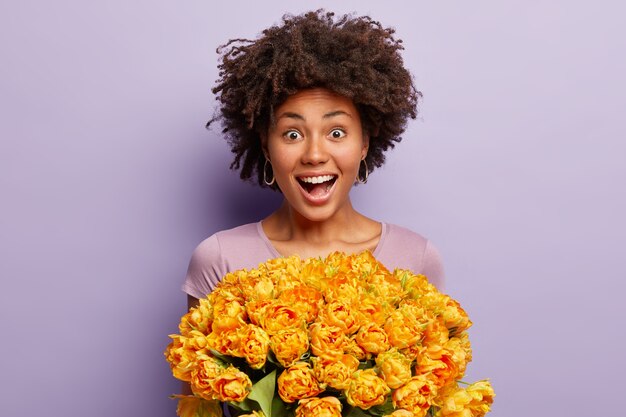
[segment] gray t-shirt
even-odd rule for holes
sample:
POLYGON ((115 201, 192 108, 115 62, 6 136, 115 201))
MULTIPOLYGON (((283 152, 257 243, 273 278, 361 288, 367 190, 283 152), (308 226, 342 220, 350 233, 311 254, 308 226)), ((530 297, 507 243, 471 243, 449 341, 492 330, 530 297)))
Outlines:
MULTIPOLYGON (((273 246, 263 230, 261 221, 218 232, 201 242, 193 252, 182 291, 196 298, 203 298, 211 292, 224 275, 230 272, 245 268, 249 269, 254 268, 270 259, 282 257, 273 246)), ((373 255, 390 270, 398 268, 411 270, 413 273, 426 275, 431 282, 441 291, 444 283, 444 272, 438 251, 426 238, 405 228, 391 224, 382 223, 381 237, 373 255)))

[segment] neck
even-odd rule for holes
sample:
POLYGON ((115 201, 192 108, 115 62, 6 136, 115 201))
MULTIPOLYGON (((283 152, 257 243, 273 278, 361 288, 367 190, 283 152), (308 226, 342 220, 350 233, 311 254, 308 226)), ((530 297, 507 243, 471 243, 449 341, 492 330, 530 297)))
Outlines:
POLYGON ((284 200, 280 208, 270 216, 267 220, 275 224, 281 232, 281 240, 294 240, 305 241, 313 243, 322 243, 340 240, 349 240, 348 236, 353 235, 355 227, 358 227, 359 221, 364 217, 352 207, 350 200, 347 201, 344 207, 330 218, 319 221, 312 220, 304 217, 294 209, 284 200))

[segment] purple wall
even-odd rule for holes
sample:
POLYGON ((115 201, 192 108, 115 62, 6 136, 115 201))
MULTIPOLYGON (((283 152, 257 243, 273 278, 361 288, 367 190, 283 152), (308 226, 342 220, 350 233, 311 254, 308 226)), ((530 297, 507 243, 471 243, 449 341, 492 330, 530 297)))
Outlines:
MULTIPOLYGON (((173 416, 175 404, 166 397, 179 389, 161 354, 186 304, 179 289, 192 248, 211 232, 262 217, 278 204, 276 196, 241 183, 227 168, 231 157, 217 130, 208 132, 202 127, 215 107, 209 90, 217 76, 215 48, 229 37, 254 36, 286 11, 302 12, 311 2, 229 2, 213 7, 209 1, 21 1, 0 4, 0 280, 0 364, 2 371, 0 416, 173 416)), ((622 294, 625 286, 626 132, 624 121, 626 50, 623 3, 556 1, 547 2, 497 1, 458 2, 455 7, 438 2, 356 1, 341 2, 340 12, 357 10, 395 27, 406 46, 405 59, 425 97, 420 120, 411 124, 404 141, 388 156, 388 164, 353 194, 356 206, 370 216, 410 227, 433 239, 444 256, 448 277, 447 290, 464 304, 475 324, 470 333, 475 351, 467 381, 490 376, 497 392, 494 417, 620 415, 624 371, 622 322, 626 314, 622 294)))

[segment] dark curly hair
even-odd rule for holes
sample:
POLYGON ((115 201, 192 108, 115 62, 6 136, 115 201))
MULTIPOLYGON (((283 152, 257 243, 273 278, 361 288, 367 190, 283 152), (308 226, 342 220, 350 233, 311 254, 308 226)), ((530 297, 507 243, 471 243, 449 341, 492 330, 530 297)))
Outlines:
POLYGON ((222 121, 223 131, 235 156, 230 169, 241 169, 240 178, 250 180, 255 174, 259 184, 264 187, 263 174, 265 159, 262 147, 262 138, 273 121, 274 109, 284 102, 287 97, 303 89, 321 87, 350 98, 359 112, 364 130, 370 137, 369 148, 366 160, 370 172, 384 163, 384 152, 402 139, 408 117, 415 119, 417 114, 417 103, 422 94, 415 89, 410 73, 405 69, 399 51, 403 49, 402 41, 394 37, 394 29, 386 28, 368 16, 357 17, 346 15, 336 18, 334 13, 320 10, 296 16, 284 15, 281 24, 270 27, 256 40, 234 39, 216 49, 221 58, 219 77, 213 90, 220 104, 219 113, 206 126, 217 120, 222 121))

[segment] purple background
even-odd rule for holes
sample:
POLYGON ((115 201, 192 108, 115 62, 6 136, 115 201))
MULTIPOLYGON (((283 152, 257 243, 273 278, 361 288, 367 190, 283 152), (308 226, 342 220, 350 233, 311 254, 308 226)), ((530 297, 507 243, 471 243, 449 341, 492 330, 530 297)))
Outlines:
MULTIPOLYGON (((210 90, 217 75, 215 47, 232 37, 252 37, 287 11, 296 13, 327 4, 298 1, 252 2, 167 1, 151 0, 93 2, 62 0, 51 2, 22 0, 0 4, 0 257, 1 367, 0 416, 173 416, 175 403, 166 397, 179 389, 161 354, 185 307, 185 295, 179 290, 193 247, 212 232, 263 217, 279 203, 276 195, 240 182, 227 168, 231 157, 217 130, 207 132, 203 126, 215 108, 210 90)), ((388 164, 352 194, 356 207, 370 216, 412 228, 433 239, 444 257, 448 280, 446 290, 463 304, 475 323, 470 334, 475 351, 466 381, 490 377, 498 394, 492 416, 623 416, 622 395, 626 367, 623 355, 626 183, 625 103, 626 35, 622 2, 536 1, 415 2, 343 1, 335 10, 364 12, 395 28, 406 44, 405 59, 424 95, 420 119, 411 124, 403 142, 388 155, 388 164)))

